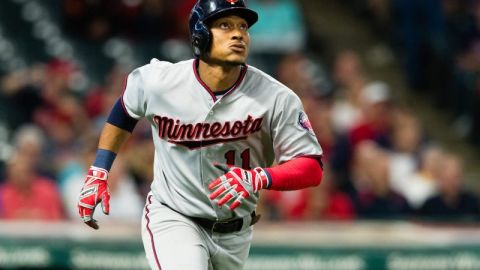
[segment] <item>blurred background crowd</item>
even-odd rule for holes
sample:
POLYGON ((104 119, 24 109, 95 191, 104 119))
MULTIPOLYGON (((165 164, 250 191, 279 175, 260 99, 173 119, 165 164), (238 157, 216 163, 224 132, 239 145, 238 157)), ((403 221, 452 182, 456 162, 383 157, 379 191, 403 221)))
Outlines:
MULTIPOLYGON (((152 57, 170 61, 178 61, 191 58, 187 21, 194 0, 6 0, 0 2, 0 219, 78 220, 76 201, 88 167, 94 159, 99 133, 112 106, 121 93, 124 78, 133 69, 148 62, 152 57)), ((300 191, 284 192, 267 191, 263 193, 259 210, 271 221, 390 219, 469 221, 479 219, 480 205, 476 189, 465 185, 464 158, 436 140, 435 134, 426 132, 415 110, 399 98, 398 89, 368 73, 364 67, 364 59, 354 46, 327 57, 313 34, 313 24, 306 23, 304 2, 292 0, 250 0, 248 5, 259 13, 260 21, 251 29, 252 43, 250 63, 264 70, 295 91, 301 98, 324 153, 325 177, 320 187, 300 191)), ((409 95, 428 95, 432 101, 430 105, 457 129, 462 139, 473 146, 480 143, 480 0, 342 0, 342 6, 355 12, 360 20, 367 23, 372 31, 388 44, 398 62, 403 66, 409 95)), ((137 126, 132 137, 116 159, 109 178, 111 196, 111 215, 107 218, 97 215, 104 222, 139 222, 145 197, 152 179, 153 147, 149 125, 142 121, 137 126)))

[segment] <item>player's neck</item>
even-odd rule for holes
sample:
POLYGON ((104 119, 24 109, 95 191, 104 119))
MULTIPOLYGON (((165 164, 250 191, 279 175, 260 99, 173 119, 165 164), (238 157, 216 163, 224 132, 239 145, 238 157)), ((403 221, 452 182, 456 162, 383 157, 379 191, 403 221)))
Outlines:
POLYGON ((214 92, 226 90, 234 85, 240 75, 241 71, 241 65, 235 66, 229 66, 207 63, 200 60, 198 66, 198 73, 202 81, 214 92))

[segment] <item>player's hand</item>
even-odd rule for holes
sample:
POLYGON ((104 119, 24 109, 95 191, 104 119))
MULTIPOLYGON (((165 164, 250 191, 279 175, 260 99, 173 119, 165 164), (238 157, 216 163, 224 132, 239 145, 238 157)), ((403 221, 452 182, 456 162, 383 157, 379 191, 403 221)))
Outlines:
POLYGON ((263 188, 268 188, 270 181, 264 169, 259 167, 249 170, 245 170, 238 167, 229 167, 225 165, 215 164, 214 165, 225 172, 225 174, 216 179, 209 184, 208 188, 212 191, 209 197, 212 200, 219 198, 217 204, 221 206, 227 203, 230 209, 233 210, 241 204, 245 198, 248 198, 251 194, 256 192, 263 188))
POLYGON ((80 194, 78 204, 78 208, 80 216, 86 224, 94 229, 98 229, 99 227, 96 220, 93 219, 93 214, 96 206, 101 203, 103 212, 107 215, 109 214, 109 204, 110 196, 107 183, 108 171, 104 169, 92 166, 91 166, 87 174, 85 182, 80 194))

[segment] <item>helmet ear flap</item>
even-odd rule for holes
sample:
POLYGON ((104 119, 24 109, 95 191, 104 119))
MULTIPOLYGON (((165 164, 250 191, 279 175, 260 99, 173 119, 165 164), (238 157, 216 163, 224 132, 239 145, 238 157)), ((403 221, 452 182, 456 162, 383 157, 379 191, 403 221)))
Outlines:
POLYGON ((192 37, 192 45, 194 56, 198 58, 201 54, 200 43, 200 38, 198 36, 194 35, 192 37))
POLYGON ((192 41, 192 45, 195 57, 199 58, 199 57, 207 51, 210 45, 211 37, 211 36, 210 32, 208 28, 202 21, 198 21, 195 25, 194 31, 193 31, 191 39, 192 41))

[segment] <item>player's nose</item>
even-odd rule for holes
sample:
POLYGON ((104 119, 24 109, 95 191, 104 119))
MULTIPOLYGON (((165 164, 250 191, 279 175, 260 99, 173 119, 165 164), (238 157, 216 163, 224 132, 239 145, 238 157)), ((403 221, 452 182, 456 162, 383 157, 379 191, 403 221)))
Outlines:
POLYGON ((244 38, 243 36, 240 32, 236 31, 239 33, 235 33, 232 35, 232 39, 235 40, 243 40, 244 38))
POLYGON ((243 40, 244 38, 245 33, 239 29, 237 28, 235 28, 232 32, 232 39, 237 40, 243 40))

